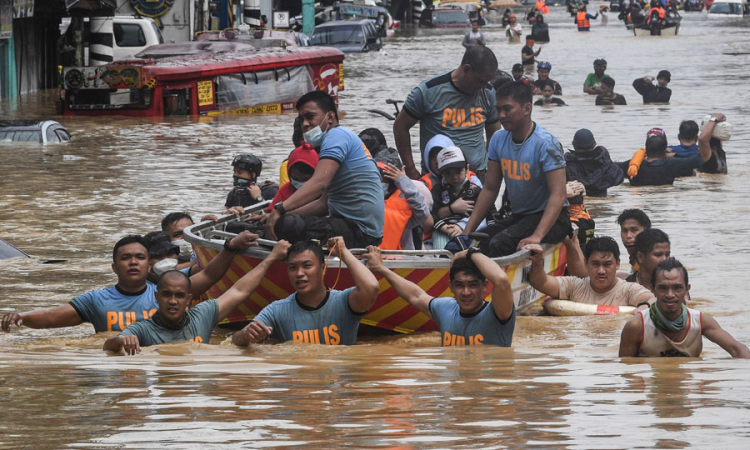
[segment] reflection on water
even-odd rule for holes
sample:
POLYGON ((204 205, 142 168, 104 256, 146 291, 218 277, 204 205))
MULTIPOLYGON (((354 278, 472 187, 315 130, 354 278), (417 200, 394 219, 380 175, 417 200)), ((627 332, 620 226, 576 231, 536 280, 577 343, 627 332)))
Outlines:
MULTIPOLYGON (((5 400, 0 421, 0 448, 151 448, 379 447, 390 448, 747 448, 750 440, 750 398, 747 362, 730 360, 718 346, 706 342, 703 359, 634 359, 621 362, 615 357, 624 317, 532 317, 519 317, 513 348, 439 348, 439 334, 368 338, 356 348, 335 348, 264 345, 244 350, 228 346, 220 329, 209 346, 186 343, 149 348, 137 357, 109 357, 99 350, 107 335, 94 335, 89 325, 57 330, 20 330, 0 335, 0 393, 5 400)), ((615 217, 623 208, 642 207, 672 238, 672 251, 690 270, 694 306, 715 315, 722 326, 744 343, 750 342, 743 276, 749 253, 748 167, 745 92, 748 39, 745 23, 708 21, 701 14, 685 14, 680 37, 634 38, 613 19, 608 27, 594 25, 591 33, 578 33, 561 8, 553 8, 548 20, 553 41, 544 45, 540 59, 552 62, 551 77, 562 84, 567 108, 534 109, 534 118, 568 146, 576 129, 588 127, 616 159, 625 159, 643 144, 648 128, 663 126, 674 144, 680 121, 720 110, 735 126, 735 134, 726 146, 730 175, 680 179, 673 187, 613 188, 608 198, 587 201, 600 233, 617 236, 615 217), (596 57, 607 58, 608 71, 631 106, 601 109, 580 88, 596 57), (672 71, 673 103, 665 106, 643 106, 630 84, 637 76, 654 75, 663 68, 672 71)), ((268 116, 142 120, 114 118, 57 118, 72 131, 74 141, 60 146, 2 145, 0 164, 0 236, 36 258, 67 259, 66 264, 42 265, 33 259, 0 261, 0 313, 62 304, 77 294, 114 283, 109 261, 112 244, 125 233, 154 231, 165 213, 184 209, 196 217, 219 210, 232 183, 230 162, 235 154, 248 151, 263 155, 263 178, 276 178, 279 165, 291 149, 292 115, 268 116)), ((370 126, 381 127, 392 144, 390 123, 365 111, 370 108, 389 109, 386 98, 404 98, 421 79, 453 69, 461 58, 461 31, 409 31, 387 40, 384 53, 346 56, 346 89, 341 96, 344 124, 357 131, 370 126)), ((53 113, 54 93, 43 93, 0 105, 2 117, 47 117, 53 113)), ((502 28, 491 25, 484 31, 504 70, 520 60, 520 46, 507 46, 502 28)))

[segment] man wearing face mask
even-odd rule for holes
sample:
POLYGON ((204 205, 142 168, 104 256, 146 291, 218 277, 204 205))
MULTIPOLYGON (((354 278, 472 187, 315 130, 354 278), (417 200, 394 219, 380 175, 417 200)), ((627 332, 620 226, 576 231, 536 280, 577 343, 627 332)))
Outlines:
POLYGON ((224 207, 229 208, 237 206, 248 207, 274 197, 278 190, 278 186, 268 181, 259 186, 256 179, 260 176, 262 168, 262 161, 257 157, 251 154, 243 154, 235 157, 232 163, 233 169, 234 188, 229 192, 224 207))
POLYGON ((380 244, 383 236, 384 212, 384 200, 380 176, 374 161, 359 137, 350 130, 339 125, 335 101, 326 92, 312 91, 302 96, 297 103, 304 141, 311 146, 320 149, 320 158, 312 177, 286 200, 275 204, 272 212, 260 220, 265 224, 267 236, 273 239, 284 239, 293 243, 308 239, 326 240, 335 236, 342 236, 348 247, 363 247, 380 244))
MULTIPOLYGON (((132 323, 150 318, 158 308, 154 294, 156 286, 147 280, 152 268, 148 244, 141 235, 130 235, 119 240, 114 246, 112 270, 117 276, 117 284, 107 288, 90 291, 74 298, 69 303, 56 307, 41 309, 23 313, 11 312, 2 317, 2 331, 9 332, 12 325, 40 329, 70 327, 86 322, 91 323, 97 333, 105 331, 121 331, 132 323)), ((201 272, 190 277, 192 297, 198 298, 223 277, 231 264, 235 253, 257 244, 256 240, 258 236, 248 232, 244 232, 225 242, 224 249, 201 272)), ((172 259, 171 264, 176 265, 176 261, 172 259)))

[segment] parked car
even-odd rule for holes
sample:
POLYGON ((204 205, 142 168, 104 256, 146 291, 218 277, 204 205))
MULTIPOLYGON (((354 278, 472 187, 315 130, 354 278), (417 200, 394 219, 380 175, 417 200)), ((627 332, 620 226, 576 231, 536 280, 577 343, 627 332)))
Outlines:
POLYGON ((360 19, 358 20, 344 20, 327 22, 316 26, 313 31, 310 42, 311 46, 328 46, 336 48, 345 53, 350 53, 374 51, 380 50, 382 46, 382 40, 372 21, 368 19, 360 19))
POLYGON ((746 0, 716 0, 708 6, 708 17, 742 17, 747 12, 748 4, 746 0))
POLYGON ((420 26, 435 28, 467 28, 471 26, 469 15, 463 9, 457 8, 438 8, 433 10, 423 9, 420 19, 420 26))
POLYGON ((71 136, 67 129, 56 121, 48 120, 43 121, 29 120, 0 120, 0 143, 5 142, 35 142, 43 144, 65 142, 70 141, 71 136))

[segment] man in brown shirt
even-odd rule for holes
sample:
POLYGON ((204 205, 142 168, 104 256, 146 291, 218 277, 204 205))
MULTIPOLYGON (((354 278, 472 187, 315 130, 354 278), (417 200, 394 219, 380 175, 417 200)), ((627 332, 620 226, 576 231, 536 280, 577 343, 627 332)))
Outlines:
POLYGON ((529 275, 529 283, 537 290, 553 298, 589 304, 647 307, 653 300, 653 294, 647 289, 636 283, 630 283, 615 276, 620 265, 619 256, 619 247, 614 239, 607 237, 594 237, 586 246, 586 259, 585 266, 589 275, 585 278, 566 276, 557 277, 548 275, 544 269, 543 255, 542 248, 538 245, 534 244, 524 247, 532 252, 532 263, 529 275))

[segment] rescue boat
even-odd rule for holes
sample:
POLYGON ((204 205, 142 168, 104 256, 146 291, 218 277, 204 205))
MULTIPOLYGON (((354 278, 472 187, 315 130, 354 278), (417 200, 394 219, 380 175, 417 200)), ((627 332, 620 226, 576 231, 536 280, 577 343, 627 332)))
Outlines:
MULTIPOLYGON (((449 287, 450 252, 443 250, 402 251, 383 250, 385 265, 401 276, 415 283, 434 297, 452 296, 449 287)), ((385 279, 379 278, 380 290, 376 303, 362 320, 363 324, 403 333, 437 330, 436 324, 401 298, 385 279)), ((263 202, 246 210, 246 214, 239 218, 232 215, 222 216, 217 222, 205 221, 184 229, 184 239, 192 244, 199 265, 205 267, 223 248, 224 241, 236 235, 225 231, 228 224, 262 212, 270 202, 263 202)), ((250 321, 270 302, 288 297, 293 291, 288 277, 285 263, 279 262, 268 274, 256 291, 228 316, 224 323, 240 323, 250 321)), ((511 255, 493 260, 504 269, 511 283, 516 310, 521 314, 542 299, 543 295, 528 284, 528 274, 531 264, 529 251, 521 251, 511 255)), ((258 247, 252 247, 235 255, 230 268, 222 279, 209 290, 210 297, 216 298, 229 289, 236 281, 266 258, 275 242, 261 239, 258 247)), ((325 276, 326 285, 339 290, 354 286, 353 280, 346 267, 338 258, 330 258, 325 276)), ((564 274, 566 266, 566 251, 562 244, 544 246, 544 267, 548 274, 558 276, 564 274)), ((491 301, 491 285, 485 293, 485 301, 491 301)), ((349 249, 355 254, 365 254, 365 249, 349 249)))

